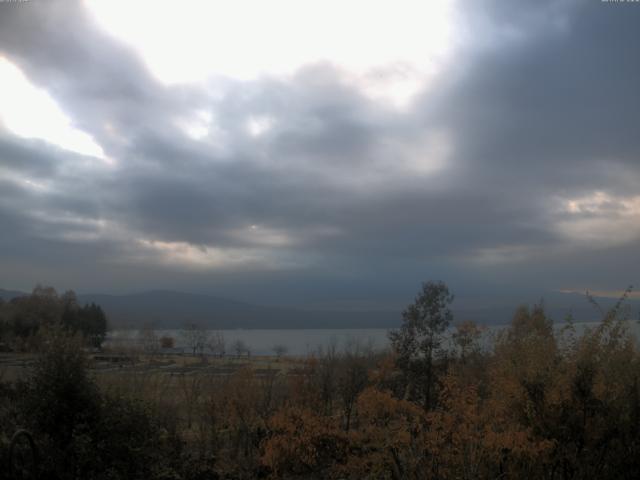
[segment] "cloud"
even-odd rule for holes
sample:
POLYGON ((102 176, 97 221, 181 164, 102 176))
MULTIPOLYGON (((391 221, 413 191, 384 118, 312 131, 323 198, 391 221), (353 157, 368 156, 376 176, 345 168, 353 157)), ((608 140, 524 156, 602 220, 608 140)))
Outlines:
POLYGON ((71 126, 91 136, 111 163, 45 139, 22 138, 0 127, 0 202, 2 283, 23 288, 40 281, 88 289, 136 289, 156 287, 225 291, 235 296, 287 302, 293 294, 302 298, 410 295, 420 280, 442 277, 460 291, 574 288, 588 283, 607 291, 632 283, 634 273, 620 267, 640 260, 633 247, 640 239, 637 210, 640 140, 636 134, 640 101, 635 80, 640 72, 637 25, 640 8, 563 1, 525 5, 500 2, 458 3, 457 45, 445 67, 423 81, 401 110, 378 100, 340 62, 320 61, 297 66, 295 71, 238 78, 212 75, 197 83, 163 84, 149 71, 140 51, 105 32, 80 2, 0 4, 0 54, 38 88, 45 90, 69 119, 71 126))

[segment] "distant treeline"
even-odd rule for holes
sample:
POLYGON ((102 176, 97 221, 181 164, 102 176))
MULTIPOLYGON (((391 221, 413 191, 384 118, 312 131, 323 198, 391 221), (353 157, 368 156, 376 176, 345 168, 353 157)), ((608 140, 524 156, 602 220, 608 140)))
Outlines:
POLYGON ((44 327, 60 326, 72 334, 79 333, 85 338, 88 344, 94 347, 99 347, 105 339, 107 328, 107 318, 101 307, 93 303, 80 305, 74 291, 70 290, 59 296, 53 287, 45 287, 38 285, 33 290, 31 294, 16 297, 6 301, 0 298, 0 339, 6 347, 21 350, 30 347, 30 340, 34 339, 38 331, 44 327))
POLYGON ((355 343, 342 353, 330 348, 302 360, 278 359, 288 365, 280 369, 245 367, 223 376, 205 368, 201 374, 145 374, 142 368, 121 376, 107 375, 104 383, 88 374, 86 358, 76 339, 61 329, 42 329, 41 355, 27 381, 0 384, 0 432, 10 432, 20 426, 29 428, 43 448, 42 473, 46 478, 188 480, 215 479, 480 479, 637 479, 640 471, 640 354, 635 337, 630 334, 623 296, 613 308, 603 312, 599 325, 578 335, 570 317, 562 331, 554 328, 542 305, 518 308, 509 327, 498 333, 489 351, 481 346, 482 329, 470 322, 454 323, 453 343, 444 342, 444 332, 454 320, 449 306, 454 299, 444 283, 427 282, 404 312, 401 327, 390 334, 392 351, 378 354, 355 343))

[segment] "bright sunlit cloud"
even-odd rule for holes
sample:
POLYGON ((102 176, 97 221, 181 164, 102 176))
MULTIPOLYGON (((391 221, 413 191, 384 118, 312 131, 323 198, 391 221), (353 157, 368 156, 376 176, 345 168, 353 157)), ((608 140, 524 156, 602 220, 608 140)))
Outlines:
POLYGON ((191 138, 195 140, 201 140, 209 135, 212 127, 213 117, 211 113, 207 111, 197 111, 189 118, 181 118, 176 121, 176 125, 186 134, 191 138))
POLYGON ((2 87, 0 91, 0 119, 6 128, 16 135, 26 138, 38 138, 70 151, 107 160, 103 150, 93 139, 90 135, 73 127, 70 120, 59 107, 47 92, 32 85, 22 72, 14 65, 5 58, 0 57, 0 78, 2 78, 2 87))
POLYGON ((230 233, 238 240, 244 244, 271 247, 283 247, 293 245, 296 241, 289 233, 285 231, 253 224, 244 229, 238 229, 230 233))
POLYGON ((110 33, 134 47, 142 57, 153 75, 166 84, 199 82, 214 74, 242 80, 249 80, 264 75, 289 75, 303 65, 319 62, 329 62, 346 71, 349 77, 365 94, 402 106, 437 71, 452 49, 454 18, 452 2, 448 0, 350 1, 329 0, 319 1, 284 0, 188 1, 141 0, 136 2, 113 0, 86 0, 86 4, 100 25, 110 33))
POLYGON ((640 196, 617 196, 601 191, 596 191, 588 195, 563 201, 561 212, 568 216, 557 224, 557 229, 560 234, 578 243, 603 247, 619 245, 636 241, 640 238, 640 196))
POLYGON ((205 269, 214 268, 218 268, 250 262, 255 260, 253 257, 242 251, 237 249, 229 249, 225 250, 211 247, 197 247, 185 242, 169 242, 146 239, 138 239, 139 246, 144 248, 144 255, 153 255, 149 260, 158 261, 171 265, 181 265, 190 268, 205 269))
MULTIPOLYGON (((146 238, 138 238, 135 243, 135 247, 126 258, 126 261, 131 261, 137 263, 161 265, 177 267, 188 270, 200 271, 232 269, 253 268, 272 269, 281 266, 275 255, 268 249, 248 247, 243 248, 207 246, 198 246, 185 242, 178 241, 174 242, 164 241, 146 238)), ((293 265, 290 258, 289 265, 293 265)))
POLYGON ((266 116, 251 116, 247 122, 246 127, 252 137, 257 137, 262 135, 272 128, 274 121, 272 117, 266 116))

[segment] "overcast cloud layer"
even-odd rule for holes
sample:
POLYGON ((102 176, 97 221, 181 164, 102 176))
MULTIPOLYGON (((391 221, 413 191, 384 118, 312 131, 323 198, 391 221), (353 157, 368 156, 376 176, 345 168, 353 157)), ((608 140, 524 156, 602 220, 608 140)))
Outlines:
POLYGON ((328 61, 300 66, 292 75, 273 75, 241 80, 215 75, 202 84, 164 85, 153 76, 135 51, 99 28, 80 2, 0 3, 0 55, 51 96, 78 129, 90 135, 104 152, 104 159, 72 152, 41 139, 20 137, 0 123, 0 287, 26 289, 38 282, 85 291, 120 292, 165 288, 214 293, 265 303, 327 304, 345 301, 391 305, 411 297, 423 279, 444 279, 460 296, 517 294, 565 289, 621 290, 640 277, 640 4, 577 2, 464 2, 455 9, 461 40, 433 79, 401 109, 373 98, 348 81, 345 69, 328 61))

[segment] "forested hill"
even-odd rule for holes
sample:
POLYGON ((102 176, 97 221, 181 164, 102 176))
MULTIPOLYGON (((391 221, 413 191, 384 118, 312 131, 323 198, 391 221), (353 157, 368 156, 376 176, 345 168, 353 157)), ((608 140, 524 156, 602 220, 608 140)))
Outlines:
MULTIPOLYGON (((78 303, 83 304, 94 303, 101 306, 107 314, 111 328, 137 328, 145 324, 152 324, 157 328, 180 328, 186 323, 194 322, 210 328, 224 329, 247 328, 269 329, 274 328, 388 328, 398 326, 400 319, 400 312, 393 310, 383 311, 329 311, 307 310, 288 307, 276 307, 256 305, 214 296, 162 290, 155 290, 123 295, 91 294, 78 295, 78 303)), ((0 289, 0 298, 7 300, 28 294, 24 292, 4 290, 0 289)))
POLYGON ((109 295, 99 294, 78 296, 82 302, 94 302, 102 306, 108 314, 112 326, 129 327, 139 326, 143 322, 153 323, 157 328, 179 328, 186 322, 196 322, 214 328, 224 329, 243 328, 385 328, 396 326, 399 322, 399 313, 394 311, 314 311, 293 308, 262 306, 212 296, 170 291, 151 291, 129 295, 109 295))
MULTIPOLYGON (((153 291, 122 295, 94 294, 78 295, 80 304, 94 303, 101 306, 107 314, 111 328, 137 328, 144 324, 152 323, 158 328, 180 328, 186 322, 196 322, 209 327, 222 329, 247 328, 393 328, 398 326, 401 320, 401 310, 354 311, 338 310, 331 311, 309 310, 285 307, 273 307, 256 305, 213 296, 172 291, 153 291)), ((521 301, 509 300, 481 305, 456 300, 453 305, 454 321, 472 320, 480 324, 507 324, 521 301)), ((530 304, 544 297, 546 311, 556 322, 561 321, 571 312, 576 321, 598 321, 598 313, 581 294, 547 293, 542 296, 531 296, 530 304)), ((630 316, 637 319, 640 308, 640 300, 632 299, 627 302, 631 310, 630 316)), ((7 300, 27 293, 0 289, 0 298, 7 300)), ((605 308, 611 307, 616 300, 608 298, 597 298, 598 302, 605 308)))
POLYGON ((11 300, 10 299, 22 296, 28 295, 28 293, 17 291, 8 290, 0 289, 0 299, 7 301, 11 300))

